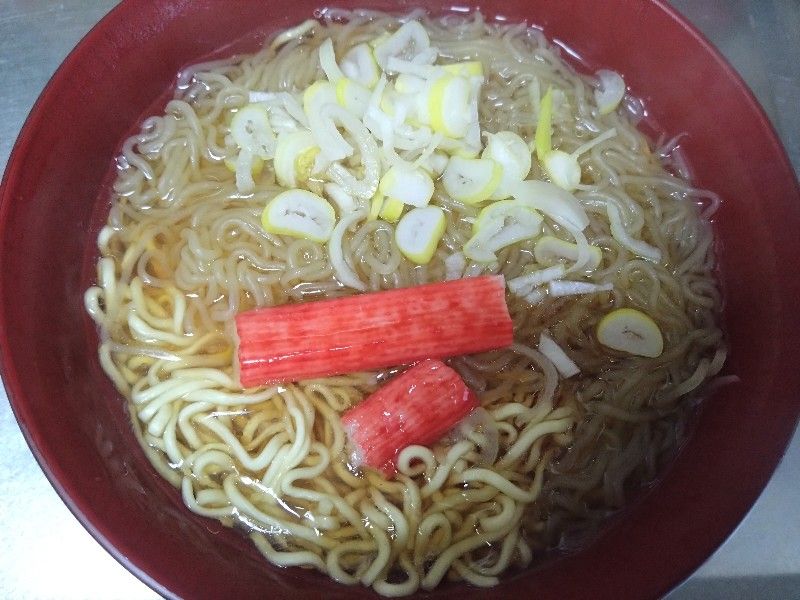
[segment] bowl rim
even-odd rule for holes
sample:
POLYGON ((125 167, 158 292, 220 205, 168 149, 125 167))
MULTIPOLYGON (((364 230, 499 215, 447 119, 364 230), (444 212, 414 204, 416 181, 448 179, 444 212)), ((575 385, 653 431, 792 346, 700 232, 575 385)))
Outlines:
MULTIPOLYGON (((5 341, 8 335, 4 312, 0 311, 0 376, 7 393, 10 407, 31 452, 48 480, 68 509, 88 532, 118 563, 157 593, 165 597, 178 597, 176 593, 151 576, 139 565, 135 556, 129 556, 121 549, 128 546, 123 535, 101 519, 94 519, 85 513, 75 499, 68 475, 50 462, 36 440, 36 418, 28 409, 12 352, 5 341)), ((48 81, 32 106, 13 146, 0 185, 0 230, 4 227, 9 207, 12 203, 19 172, 31 148, 36 142, 36 131, 40 124, 44 108, 57 100, 58 90, 70 77, 70 73, 81 64, 82 59, 103 37, 105 31, 119 27, 126 19, 126 15, 137 9, 135 0, 121 0, 85 34, 60 64, 48 81)), ((774 126, 750 88, 733 66, 696 26, 691 23, 676 9, 664 0, 647 0, 700 45, 706 54, 741 93, 753 115, 757 117, 759 128, 781 162, 778 166, 792 182, 794 192, 796 217, 800 221, 800 183, 774 126)), ((714 549, 719 548, 741 523, 751 510, 785 455, 800 413, 800 402, 795 409, 795 424, 779 442, 782 450, 768 472, 763 474, 763 480, 756 493, 747 498, 747 508, 732 522, 726 522, 715 529, 714 549)), ((672 570, 672 589, 688 578, 711 554, 696 558, 692 569, 672 570)), ((0 271, 0 298, 8 286, 0 271)), ((473 0, 469 0, 470 8, 478 4, 473 0)))
MULTIPOLYGON (((33 424, 36 417, 27 410, 25 398, 15 366, 13 354, 7 343, 7 327, 4 313, 0 311, 0 367, 0 378, 5 389, 11 410, 27 445, 46 478, 68 510, 88 533, 112 558, 135 577, 164 598, 179 598, 175 593, 153 577, 121 549, 126 545, 125 540, 109 528, 108 524, 92 518, 84 512, 74 498, 69 479, 50 462, 36 440, 33 424)), ((13 194, 18 178, 18 172, 31 148, 36 142, 36 132, 45 107, 57 100, 58 89, 69 77, 71 72, 102 37, 105 30, 124 22, 126 13, 134 9, 135 0, 120 0, 87 31, 69 52, 50 77, 28 112, 10 153, 0 184, 0 229, 4 228, 7 218, 6 213, 13 200, 13 194)), ((0 273, 0 297, 4 296, 7 285, 0 273)))

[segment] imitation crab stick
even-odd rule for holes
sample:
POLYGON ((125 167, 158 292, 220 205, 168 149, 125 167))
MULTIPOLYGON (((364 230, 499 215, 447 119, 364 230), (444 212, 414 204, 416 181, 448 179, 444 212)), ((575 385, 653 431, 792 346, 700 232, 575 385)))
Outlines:
POLYGON ((395 460, 401 449, 411 445, 431 445, 479 405, 476 397, 454 370, 438 360, 429 359, 418 363, 383 386, 358 405, 345 413, 341 420, 349 439, 352 452, 351 459, 354 467, 366 465, 381 471, 386 477, 391 477, 396 473, 395 460))
POLYGON ((513 341, 512 324, 505 301, 503 276, 478 277, 320 301, 261 308, 241 313, 236 317, 236 331, 238 338, 238 363, 240 382, 244 387, 388 367, 429 358, 441 358, 484 351, 509 346, 513 341))

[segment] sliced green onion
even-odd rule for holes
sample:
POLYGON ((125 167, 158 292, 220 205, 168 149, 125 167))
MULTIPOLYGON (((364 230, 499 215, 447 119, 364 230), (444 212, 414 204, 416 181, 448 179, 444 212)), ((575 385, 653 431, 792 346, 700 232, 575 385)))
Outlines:
POLYGON ((389 59, 393 57, 411 61, 430 48, 430 40, 427 31, 418 21, 410 20, 403 25, 386 39, 378 42, 374 47, 374 55, 377 63, 383 69, 387 71, 389 59))
POLYGON ((334 208, 323 198, 305 190, 293 189, 281 193, 274 197, 267 205, 262 214, 262 225, 267 232, 301 238, 319 242, 326 242, 330 239, 336 219, 334 208))
POLYGON ((457 139, 465 136, 471 123, 470 100, 470 85, 467 79, 458 76, 446 75, 435 80, 427 94, 427 112, 432 130, 448 137, 457 139))
POLYGON ((568 191, 572 191, 576 189, 580 183, 582 173, 581 168, 575 156, 566 153, 560 150, 552 150, 547 153, 542 161, 542 165, 553 183, 568 191))
POLYGON ((647 315, 635 309, 627 308, 621 308, 611 312, 601 319, 597 327, 597 338, 600 343, 613 349, 635 355, 653 358, 660 356, 663 351, 663 336, 657 324, 647 315))
POLYGON ((397 165, 391 167, 380 180, 379 190, 387 197, 415 207, 422 207, 427 206, 434 192, 434 184, 429 174, 420 168, 408 168, 404 166, 397 165))
POLYGON ((371 94, 369 89, 349 78, 343 77, 336 82, 336 98, 338 103, 359 118, 363 117, 368 107, 371 94))
POLYGON ((475 60, 476 61, 465 61, 447 64, 442 66, 445 71, 451 74, 467 78, 477 76, 482 78, 484 74, 483 64, 479 61, 475 60))
POLYGON ((372 89, 378 81, 380 76, 380 71, 372 50, 367 43, 361 43, 351 48, 343 57, 340 66, 341 71, 349 78, 366 87, 372 89))
POLYGON ((272 158, 275 150, 276 138, 270 124, 268 111, 262 104, 249 104, 237 110, 232 119, 230 129, 231 135, 235 143, 242 149, 265 160, 272 158))
POLYGON ((330 82, 335 84, 341 79, 345 77, 338 65, 336 61, 332 38, 328 38, 323 41, 319 48, 319 56, 320 66, 330 82))
POLYGON ((582 172, 577 158, 597 145, 617 135, 616 129, 613 128, 578 147, 575 151, 569 154, 560 150, 552 150, 544 156, 542 163, 545 170, 556 185, 570 192, 577 188, 580 183, 582 172))
POLYGON ((488 158, 472 159, 453 156, 445 169, 441 180, 446 192, 454 199, 467 204, 477 204, 489 198, 499 184, 502 176, 502 167, 496 162, 488 158))
POLYGON ((429 206, 422 208, 414 208, 401 218, 395 230, 395 240, 402 254, 416 264, 427 264, 431 259, 444 233, 446 222, 444 211, 440 208, 435 206, 429 206))
POLYGON ((355 209, 356 205, 354 198, 339 185, 335 183, 330 182, 324 184, 323 189, 328 198, 336 204, 340 215, 350 214, 355 209))
POLYGON ((603 69, 596 72, 595 74, 599 81, 599 85, 594 91, 594 97, 601 115, 605 115, 611 113, 617 108, 624 97, 626 89, 625 83, 623 79, 617 72, 603 69))
POLYGON ((343 237, 348 228, 367 216, 365 209, 359 209, 342 218, 333 229, 328 245, 331 264, 333 268, 336 279, 344 285, 364 292, 368 288, 347 262, 342 246, 343 242, 343 237))
MULTIPOLYGON (((534 256, 538 264, 549 266, 556 264, 561 259, 572 261, 577 261, 579 257, 579 245, 551 236, 543 236, 537 240, 534 249, 534 256)), ((589 261, 583 266, 587 270, 594 270, 598 268, 602 260, 602 250, 598 247, 589 245, 589 261)))
POLYGON ((384 200, 379 214, 380 218, 390 223, 395 223, 400 219, 405 206, 402 201, 392 198, 384 198, 384 200))
POLYGON ((592 294, 611 291, 613 290, 613 284, 596 284, 588 282, 561 280, 555 280, 548 283, 548 292, 551 297, 561 297, 573 295, 577 295, 592 294))
POLYGON ((537 349, 547 358, 548 358, 562 377, 567 378, 571 377, 580 373, 580 369, 577 365, 555 341, 542 331, 537 349))
POLYGON ((285 187, 293 188, 308 180, 312 172, 316 156, 319 150, 310 131, 306 130, 301 130, 296 132, 281 134, 278 138, 273 165, 278 183, 285 187))
POLYGON ((313 136, 324 157, 329 161, 337 161, 349 157, 354 153, 354 149, 339 132, 332 118, 325 115, 323 109, 330 106, 338 106, 335 86, 327 81, 317 81, 309 86, 304 92, 303 97, 304 110, 313 136))
POLYGON ((495 261, 497 258, 495 253, 505 247, 523 240, 535 237, 540 231, 543 219, 539 213, 520 202, 511 200, 505 200, 493 203, 483 209, 473 225, 473 235, 464 246, 464 255, 473 260, 486 263, 495 261))
POLYGON ((583 207, 574 195, 551 183, 537 180, 526 180, 515 184, 512 188, 512 196, 529 206, 540 211, 563 226, 581 231, 589 225, 589 219, 583 207))
POLYGON ((501 131, 495 134, 488 134, 488 141, 481 155, 482 158, 489 158, 494 160, 502 166, 503 172, 500 183, 495 191, 490 197, 494 200, 501 200, 510 197, 512 184, 525 179, 530 172, 532 161, 531 152, 526 142, 518 135, 509 131, 501 131))
POLYGON ((508 280, 507 284, 510 291, 518 296, 524 297, 536 288, 564 276, 566 270, 563 265, 559 264, 547 268, 533 271, 512 279, 508 280))
POLYGON ((535 137, 535 147, 538 160, 541 162, 552 147, 552 122, 553 100, 553 92, 552 87, 547 87, 549 88, 540 102, 535 137))

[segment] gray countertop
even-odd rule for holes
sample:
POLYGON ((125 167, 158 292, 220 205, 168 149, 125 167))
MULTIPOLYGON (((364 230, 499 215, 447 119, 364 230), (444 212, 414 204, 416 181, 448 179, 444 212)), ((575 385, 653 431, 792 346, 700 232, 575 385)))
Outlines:
MULTIPOLYGON (((146 599, 159 597, 127 571, 97 544, 66 508, 43 475, 21 435, 4 391, 0 392, 0 598, 33 599, 146 599)), ((781 136, 796 171, 800 169, 800 1, 796 0, 673 0, 673 4, 712 40, 751 86, 781 136)), ((671 600, 698 598, 800 598, 800 485, 800 435, 796 433, 786 455, 757 504, 731 537, 692 577, 667 597, 671 600)), ((52 73, 75 44, 117 1, 111 0, 0 0, 0 172, 4 170, 11 147, 31 106, 52 73)))

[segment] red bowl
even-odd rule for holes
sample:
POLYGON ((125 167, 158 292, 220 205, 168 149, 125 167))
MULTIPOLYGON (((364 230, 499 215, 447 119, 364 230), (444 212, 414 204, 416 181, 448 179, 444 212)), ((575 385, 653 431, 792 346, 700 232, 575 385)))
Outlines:
MULTIPOLYGON (((298 569, 281 570, 266 563, 244 537, 185 510, 177 493, 157 475, 138 448, 123 403, 98 366, 93 328, 83 311, 84 267, 93 257, 98 214, 108 205, 99 192, 119 143, 146 110, 166 92, 179 68, 254 30, 283 28, 310 16, 318 5, 310 0, 292 2, 135 0, 123 2, 92 30, 58 70, 33 109, 14 149, 0 194, 0 339, 2 343, 2 377, 24 436, 55 489, 90 533, 125 566, 163 595, 194 598, 307 597, 373 597, 369 590, 340 587, 321 575, 298 569)), ((688 576, 732 531, 759 495, 782 455, 800 413, 800 315, 795 305, 800 295, 800 278, 793 264, 800 252, 800 194, 794 173, 768 120, 740 78, 699 33, 659 1, 487 0, 479 4, 485 13, 538 23, 550 37, 564 42, 595 67, 609 67, 623 73, 634 94, 645 100, 651 122, 667 132, 689 134, 682 144, 698 185, 717 191, 725 201, 715 223, 722 249, 725 321, 731 347, 728 371, 741 377, 741 384, 723 389, 706 402, 689 440, 655 489, 630 507, 595 543, 578 553, 504 580, 494 592, 504 596, 536 588, 538 597, 655 597, 688 576)), ((393 10, 420 4, 440 8, 437 2, 371 0, 353 4, 393 10)), ((478 596, 477 589, 451 586, 429 595, 443 597, 478 596)))

